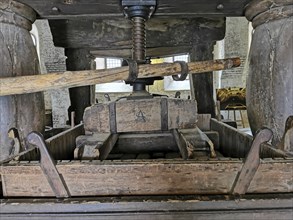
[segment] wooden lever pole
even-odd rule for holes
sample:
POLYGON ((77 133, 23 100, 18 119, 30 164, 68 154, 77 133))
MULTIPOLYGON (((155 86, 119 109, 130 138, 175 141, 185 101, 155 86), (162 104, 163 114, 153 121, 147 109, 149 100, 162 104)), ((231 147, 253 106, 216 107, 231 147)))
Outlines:
MULTIPOLYGON (((0 78, 0 96, 12 95, 30 93, 55 89, 77 87, 81 86, 112 82, 118 80, 126 80, 129 75, 129 67, 119 67, 119 68, 99 70, 73 71, 69 71, 56 73, 52 73, 40 75, 23 76, 15 77, 0 78)), ((232 58, 230 59, 214 60, 208 61, 192 62, 188 64, 189 73, 194 74, 222 70, 240 66, 241 63, 240 58, 232 58)), ((138 68, 138 78, 147 78, 151 77, 175 75, 181 72, 181 67, 179 63, 163 63, 165 64, 145 65, 140 65, 138 68)))

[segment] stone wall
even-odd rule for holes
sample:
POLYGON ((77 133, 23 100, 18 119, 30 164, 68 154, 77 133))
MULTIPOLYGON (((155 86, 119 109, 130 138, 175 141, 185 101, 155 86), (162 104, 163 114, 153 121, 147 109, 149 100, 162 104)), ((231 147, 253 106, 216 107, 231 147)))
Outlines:
MULTIPOLYGON (((64 54, 64 49, 55 47, 53 41, 52 36, 49 25, 47 20, 36 20, 35 24, 37 28, 39 37, 39 52, 41 71, 43 73, 57 72, 66 70, 66 66, 65 62, 66 58, 64 54)), ((53 127, 64 127, 68 119, 68 115, 67 110, 70 104, 68 89, 53 90, 45 92, 45 101, 47 110, 52 110, 53 127)))

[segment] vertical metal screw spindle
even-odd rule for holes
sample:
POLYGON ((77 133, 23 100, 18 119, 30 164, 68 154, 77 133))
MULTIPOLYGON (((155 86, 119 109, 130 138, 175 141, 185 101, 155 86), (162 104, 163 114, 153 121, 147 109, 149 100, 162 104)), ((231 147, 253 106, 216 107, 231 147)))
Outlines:
POLYGON ((133 27, 132 34, 132 40, 133 44, 132 49, 132 59, 138 61, 145 61, 146 53, 146 31, 145 24, 146 20, 144 18, 140 17, 134 17, 130 20, 132 20, 133 27))

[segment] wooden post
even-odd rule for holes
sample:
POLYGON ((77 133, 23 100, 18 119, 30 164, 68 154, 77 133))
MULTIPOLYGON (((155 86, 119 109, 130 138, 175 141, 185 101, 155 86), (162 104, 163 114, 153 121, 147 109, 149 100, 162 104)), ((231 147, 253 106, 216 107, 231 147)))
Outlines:
POLYGON ((261 127, 266 126, 273 130, 274 136, 273 141, 273 145, 278 145, 284 133, 285 125, 287 118, 293 114, 293 75, 292 70, 293 50, 292 13, 292 1, 278 0, 278 3, 271 1, 266 0, 262 1, 252 1, 246 8, 245 14, 248 20, 252 21, 254 32, 252 40, 251 49, 248 61, 249 67, 248 71, 247 92, 247 106, 248 116, 251 128, 254 134, 261 127))
MULTIPOLYGON (((8 0, 0 2, 0 78, 28 75, 35 75, 39 74, 39 65, 37 53, 30 34, 29 32, 32 28, 32 24, 35 20, 36 15, 34 11, 27 6, 12 0, 8 0)), ((11 128, 15 128, 19 130, 20 142, 24 147, 25 143, 24 139, 31 130, 42 132, 44 129, 44 121, 45 113, 43 95, 41 92, 22 95, 13 95, 0 97, 0 160, 4 159, 14 154, 14 143, 8 136, 8 130, 11 128)))
MULTIPOLYGON (((77 87, 69 89, 71 105, 68 110, 70 125, 71 123, 71 112, 75 111, 74 124, 79 124, 83 117, 83 113, 85 108, 94 104, 95 96, 95 86, 83 86, 81 87, 77 87)), ((84 49, 65 49, 65 55, 67 56, 66 65, 68 71, 86 70, 90 70, 95 68, 93 57, 88 50, 84 49)))
MULTIPOLYGON (((201 114, 211 114, 212 117, 215 117, 215 105, 213 95, 213 72, 209 72, 204 74, 192 74, 192 72, 191 71, 190 80, 191 88, 191 92, 192 98, 197 100, 198 106, 198 113, 201 114)), ((194 45, 192 49, 190 55, 190 60, 193 61, 197 61, 208 60, 213 59, 213 47, 215 42, 214 41, 203 44, 198 45, 194 45)))

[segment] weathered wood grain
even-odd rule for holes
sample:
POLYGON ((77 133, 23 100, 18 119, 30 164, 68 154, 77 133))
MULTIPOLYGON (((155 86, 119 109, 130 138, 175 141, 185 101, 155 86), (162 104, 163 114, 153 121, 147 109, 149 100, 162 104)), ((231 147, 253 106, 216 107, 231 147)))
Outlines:
MULTIPOLYGON (((89 48, 98 52, 100 50, 100 55, 105 56, 107 55, 101 53, 102 51, 115 50, 109 57, 117 56, 123 52, 122 57, 131 58, 132 40, 132 22, 122 17, 120 18, 103 19, 91 18, 76 20, 50 20, 49 22, 52 33, 55 46, 67 48, 89 48), (129 53, 125 56, 126 49, 129 53)), ((202 39, 215 41, 223 39, 225 35, 225 18, 191 18, 167 17, 163 18, 159 17, 153 17, 146 22, 146 42, 147 56, 151 56, 155 53, 159 53, 159 51, 167 56, 175 53, 177 48, 187 47, 190 48, 194 45, 199 43, 202 39)), ((189 50, 185 50, 184 52, 189 52, 189 50)))
POLYGON ((188 128, 193 128, 196 126, 197 112, 197 105, 195 100, 184 100, 160 98, 152 98, 154 99, 130 100, 121 100, 115 103, 116 106, 114 116, 109 112, 110 104, 97 104, 86 109, 84 115, 84 122, 85 130, 91 132, 110 132, 111 128, 110 127, 111 120, 114 120, 117 133, 128 132, 151 131, 162 131, 162 120, 165 120, 168 125, 168 129, 172 129, 177 128, 181 129, 188 128), (162 109, 161 103, 163 99, 168 103, 166 109, 162 109), (167 115, 166 120, 162 116, 162 111, 166 111, 167 115))
POLYGON ((249 134, 239 132, 238 130, 226 124, 216 120, 217 119, 211 119, 211 130, 217 131, 219 133, 220 141, 220 149, 224 156, 233 157, 244 158, 247 154, 250 148, 252 141, 252 136, 248 135, 249 134))
MULTIPOLYGON (((92 163, 74 163, 66 165, 57 165, 57 169, 63 177, 72 196, 135 195, 200 194, 221 194, 229 192, 237 173, 241 168, 242 164, 240 161, 223 163, 215 162, 180 163, 164 162, 154 162, 150 163, 145 162, 135 163, 100 163, 96 164, 92 163)), ((1 173, 5 192, 4 195, 11 197, 18 196, 31 197, 54 196, 42 173, 41 168, 37 165, 25 165, 9 166, 1 166, 1 173)))
MULTIPOLYGON (((187 162, 171 161, 133 162, 107 162, 103 163, 95 162, 90 163, 86 162, 72 162, 68 164, 58 164, 57 168, 64 178, 72 196, 135 195, 165 195, 188 194, 226 194, 230 192, 233 183, 243 164, 241 161, 222 160, 220 161, 205 161, 199 162, 193 161, 187 162)), ((37 197, 54 196, 38 164, 25 164, 9 165, 1 166, 0 173, 2 177, 4 195, 7 197, 37 197)), ((280 160, 262 161, 258 170, 248 190, 248 193, 274 193, 293 192, 292 185, 292 177, 293 159, 288 160, 280 160)))
MULTIPOLYGON (((244 158, 247 154, 249 150, 252 143, 253 138, 252 136, 242 132, 240 132, 236 129, 226 124, 216 120, 217 119, 211 119, 211 130, 217 131, 219 133, 220 139, 220 149, 224 156, 242 158, 244 158)), ((275 148, 273 146, 266 144, 262 144, 261 147, 261 158, 287 157, 293 157, 289 153, 275 148)))
POLYGON ((60 159, 66 160, 70 160, 74 158, 75 140, 77 137, 84 134, 84 128, 83 124, 79 124, 73 128, 71 128, 45 140, 48 150, 52 156, 55 160, 62 160, 60 159))
POLYGON ((263 1, 255 0, 251 0, 247 5, 245 9, 245 15, 249 21, 251 21, 258 15, 264 12, 277 7, 289 5, 292 5, 292 1, 290 0, 261 0, 263 1))
MULTIPOLYGON (((49 0, 45 2, 42 0, 19 0, 19 1, 31 6, 38 14, 40 18, 54 19, 75 18, 101 17, 101 18, 110 17, 122 17, 123 15, 120 2, 116 0, 101 0, 97 1, 93 0, 73 1, 53 0, 49 0), (52 10, 52 7, 56 7, 58 10, 52 10)), ((191 0, 159 0, 155 16, 174 16, 178 17, 195 16, 199 17, 217 16, 221 17, 230 16, 243 16, 244 6, 251 0, 222 0, 220 3, 225 7, 217 9, 218 1, 212 1, 199 0, 195 1, 191 0)))
MULTIPOLYGON (((3 78, 9 78, 27 75, 36 75, 40 74, 38 58, 36 48, 34 45, 30 34, 31 26, 35 19, 36 15, 32 9, 20 3, 8 1, 0 1, 0 81, 1 83, 3 78)), ((8 137, 8 133, 11 128, 16 128, 19 132, 19 139, 22 150, 26 147, 25 137, 32 131, 44 132, 45 122, 45 111, 44 98, 42 93, 36 93, 34 94, 30 94, 15 96, 10 96, 0 97, 0 161, 14 155, 13 152, 15 147, 12 140, 8 137)), ((31 152, 25 156, 28 159, 35 159, 36 155, 35 152, 31 152)))
POLYGON ((177 152, 178 148, 175 142, 171 133, 169 132, 160 133, 162 132, 158 133, 154 133, 148 134, 150 133, 126 134, 128 133, 119 135, 119 138, 115 147, 112 152, 112 153, 116 152, 123 153, 138 153, 142 154, 152 152, 177 152))
MULTIPOLYGON (((1 78, 0 83, 0 96, 4 96, 8 95, 30 93, 60 88, 66 88, 97 84, 101 83, 112 82, 118 80, 127 80, 129 75, 129 71, 128 67, 121 67, 105 70, 72 71, 70 71, 38 75, 36 76, 29 76, 11 77, 1 78)), ((233 58, 231 59, 219 60, 195 62, 188 63, 189 71, 193 74, 214 71, 240 66, 240 58, 233 58)), ((165 76, 177 74, 181 72, 181 66, 177 62, 172 64, 164 64, 144 65, 138 66, 138 78, 146 78, 158 76, 165 76)))
MULTIPOLYGON (((292 75, 293 45, 293 39, 292 24, 293 20, 292 13, 292 0, 288 11, 292 15, 282 19, 272 16, 273 20, 267 20, 265 24, 256 26, 252 39, 249 56, 247 60, 248 71, 246 94, 247 112, 250 126, 253 134, 262 127, 265 126, 273 130, 274 134, 272 143, 275 147, 281 142, 285 129, 285 124, 288 117, 293 114, 293 79, 292 75), (257 60, 261 60, 261 62, 254 62, 257 60)), ((258 15, 258 19, 263 16, 266 17, 268 13, 274 13, 279 16, 283 14, 283 9, 280 7, 271 9, 267 8, 262 14, 258 15)), ((278 1, 281 6, 287 1, 278 1)))
POLYGON ((198 128, 202 130, 203 131, 209 131, 211 130, 210 126, 210 122, 211 116, 210 114, 198 114, 198 119, 197 124, 198 128))
POLYGON ((276 160, 268 159, 262 161, 248 189, 247 193, 267 193, 268 191, 272 193, 282 192, 286 193, 287 192, 293 192, 293 163, 292 159, 288 160, 276 160))
MULTIPOLYGON (((171 55, 190 53, 188 52, 192 49, 191 48, 190 46, 172 46, 168 47, 150 48, 147 48, 146 55, 146 56, 151 57, 162 57, 171 55)), ((114 57, 127 59, 127 58, 131 57, 132 53, 132 49, 130 48, 122 49, 124 48, 116 49, 96 49, 94 48, 90 51, 93 56, 100 57, 114 57)))
POLYGON ((161 130, 161 112, 160 99, 149 99, 147 100, 134 100, 120 101, 116 103, 116 118, 117 132, 145 131, 150 131, 161 130))

